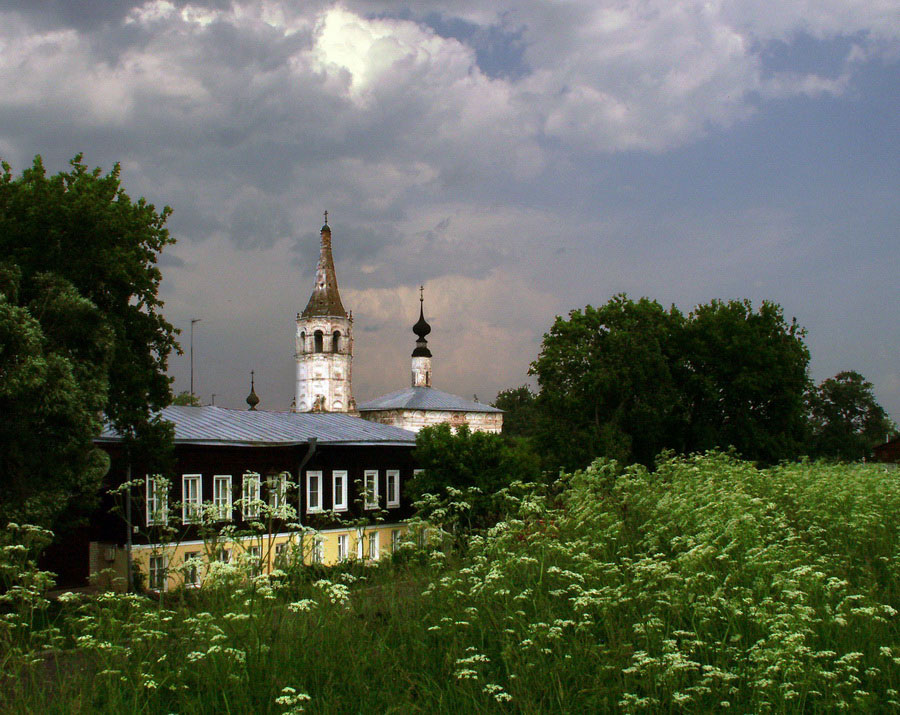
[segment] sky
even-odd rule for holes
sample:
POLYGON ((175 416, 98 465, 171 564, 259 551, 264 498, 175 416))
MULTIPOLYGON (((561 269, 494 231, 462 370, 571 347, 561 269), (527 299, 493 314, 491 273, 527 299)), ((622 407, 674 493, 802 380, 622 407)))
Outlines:
POLYGON ((174 210, 168 226, 177 243, 160 256, 165 316, 182 331, 183 354, 169 360, 176 392, 190 387, 189 326, 194 317, 194 390, 204 403, 243 408, 252 369, 262 409, 287 409, 294 397, 294 323, 312 291, 324 210, 328 210, 341 298, 354 317, 353 391, 359 402, 408 385, 420 283, 424 285, 435 388, 486 401, 529 380, 527 370, 556 316, 623 292, 684 310, 715 299, 771 300, 806 328, 815 382, 854 369, 872 381, 878 401, 900 422, 900 231, 900 4, 895 0, 607 0, 458 2, 151 0, 0 0, 0 155, 18 175, 40 153, 51 173, 64 169, 75 153, 106 171, 120 161, 125 191, 174 210))

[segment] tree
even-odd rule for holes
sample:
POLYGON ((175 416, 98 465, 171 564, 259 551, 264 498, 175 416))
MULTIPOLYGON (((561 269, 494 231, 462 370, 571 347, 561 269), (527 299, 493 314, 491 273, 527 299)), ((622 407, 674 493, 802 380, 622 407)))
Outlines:
POLYGON ((688 317, 681 335, 679 377, 686 404, 688 421, 684 444, 685 451, 699 451, 732 446, 745 458, 769 464, 799 456, 804 450, 807 437, 807 422, 804 401, 809 385, 808 371, 809 352, 803 341, 805 332, 793 318, 788 324, 779 305, 764 300, 755 312, 749 300, 714 301, 698 306, 688 317))
POLYGON ((201 402, 197 396, 188 391, 183 391, 175 395, 172 401, 172 405, 183 406, 201 406, 201 402))
POLYGON ((811 443, 810 450, 813 456, 830 458, 848 461, 855 461, 870 457, 874 446, 883 442, 896 427, 885 411, 874 397, 872 384, 856 371, 843 371, 823 381, 810 394, 811 443))
POLYGON ((686 452, 733 446, 742 456, 768 463, 798 456, 805 445, 806 423, 804 408, 809 354, 796 321, 786 322, 779 306, 766 301, 755 311, 749 301, 713 301, 684 316, 674 306, 667 310, 645 297, 636 302, 618 294, 602 307, 571 311, 567 319, 559 317, 544 338, 539 356, 532 364, 529 372, 537 377, 541 390, 537 400, 537 443, 549 466, 583 468, 597 455, 650 466, 663 448, 686 452))
MULTIPOLYGON (((68 492, 87 494, 97 490, 99 470, 91 440, 100 432, 102 415, 131 441, 146 448, 164 443, 171 431, 153 414, 171 401, 169 379, 165 373, 168 355, 177 346, 175 329, 163 318, 157 293, 161 276, 155 262, 163 247, 174 242, 165 227, 169 207, 159 213, 143 199, 133 202, 120 186, 118 164, 104 176, 99 168, 89 171, 78 155, 70 162, 71 170, 47 178, 40 156, 16 179, 5 162, 0 180, 0 255, 4 256, 2 315, 4 326, 0 348, 0 382, 4 383, 1 410, 6 428, 0 485, 4 492, 2 512, 29 511, 35 499, 46 504, 44 491, 61 468, 72 470, 61 478, 68 492), (16 492, 16 502, 7 499, 9 488, 16 492)), ((52 510, 61 512, 71 501, 63 498, 52 510)))
MULTIPOLYGON (((525 449, 519 449, 507 443, 500 435, 472 430, 464 424, 455 433, 447 423, 421 429, 417 436, 414 457, 422 469, 410 486, 410 495, 415 501, 427 493, 445 498, 448 487, 461 491, 468 504, 463 521, 467 528, 484 528, 494 524, 503 511, 502 491, 515 481, 530 482, 540 478, 539 466, 532 453, 525 449)), ((450 499, 453 504, 460 500, 450 499)))
POLYGON ((512 438, 526 438, 533 437, 536 432, 537 409, 536 404, 537 397, 527 384, 519 387, 500 391, 492 404, 498 408, 504 410, 502 435, 512 438))
POLYGON ((683 316, 674 306, 667 311, 658 302, 643 298, 636 302, 620 293, 603 306, 571 311, 567 319, 558 317, 543 340, 541 352, 528 371, 538 379, 540 392, 537 402, 539 414, 537 443, 551 466, 570 470, 584 467, 600 454, 629 462, 636 460, 649 465, 661 449, 671 445, 672 435, 680 432, 681 413, 680 396, 673 372, 675 339, 684 321, 683 316))
POLYGON ((0 423, 0 472, 4 499, 0 500, 0 518, 50 525, 61 508, 73 501, 92 503, 96 496, 94 488, 108 467, 105 454, 90 443, 101 429, 108 384, 105 372, 112 355, 111 333, 94 305, 80 295, 69 282, 47 273, 35 276, 35 296, 28 304, 19 305, 20 271, 8 264, 0 266, 0 414, 4 415, 0 423))

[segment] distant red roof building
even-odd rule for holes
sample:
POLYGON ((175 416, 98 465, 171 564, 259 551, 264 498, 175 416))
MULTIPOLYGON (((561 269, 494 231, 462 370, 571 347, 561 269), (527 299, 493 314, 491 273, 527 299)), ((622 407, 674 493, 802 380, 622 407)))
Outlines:
POLYGON ((873 449, 875 460, 879 462, 896 463, 900 463, 900 435, 882 444, 874 447, 873 449))

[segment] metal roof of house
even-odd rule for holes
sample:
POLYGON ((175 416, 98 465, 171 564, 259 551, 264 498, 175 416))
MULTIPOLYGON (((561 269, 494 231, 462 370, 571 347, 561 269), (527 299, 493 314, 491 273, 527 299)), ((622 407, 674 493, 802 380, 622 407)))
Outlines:
MULTIPOLYGON (((315 437, 320 445, 334 444, 415 446, 415 433, 395 427, 368 421, 358 417, 340 413, 304 413, 237 410, 211 406, 169 406, 162 411, 162 417, 175 425, 175 444, 189 444, 239 446, 293 445, 305 443, 315 437)), ((107 425, 97 441, 119 441, 122 437, 107 425)))
POLYGON ((401 409, 410 410, 459 411, 467 412, 501 413, 501 410, 490 405, 470 400, 429 387, 410 387, 390 393, 358 405, 359 412, 369 411, 401 409))

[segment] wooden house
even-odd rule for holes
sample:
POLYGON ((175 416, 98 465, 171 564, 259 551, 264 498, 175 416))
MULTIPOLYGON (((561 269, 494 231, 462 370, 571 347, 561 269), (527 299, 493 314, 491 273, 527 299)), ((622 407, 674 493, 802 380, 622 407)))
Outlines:
POLYGON ((249 560, 254 571, 267 571, 288 560, 328 564, 347 559, 376 560, 396 548, 405 531, 404 520, 412 514, 405 487, 415 471, 412 454, 416 436, 407 430, 368 421, 345 413, 307 413, 225 409, 213 406, 170 406, 162 414, 175 428, 174 468, 164 475, 128 458, 120 435, 107 429, 97 441, 112 457, 108 485, 119 490, 106 496, 87 533, 89 560, 79 569, 102 586, 126 587, 129 572, 138 574, 138 585, 157 590, 200 583, 216 562, 249 560))

